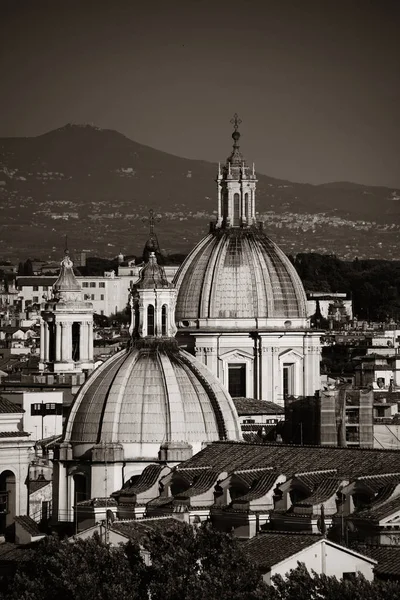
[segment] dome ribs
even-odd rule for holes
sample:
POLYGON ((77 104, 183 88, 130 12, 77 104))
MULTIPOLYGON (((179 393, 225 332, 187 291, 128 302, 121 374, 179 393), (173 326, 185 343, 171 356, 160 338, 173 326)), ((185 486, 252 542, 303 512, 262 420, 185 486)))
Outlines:
POLYGON ((114 361, 110 364, 105 364, 94 372, 81 389, 74 401, 66 428, 65 440, 69 441, 82 441, 96 443, 103 406, 107 399, 107 391, 114 376, 126 357, 126 351, 122 351, 120 355, 116 355, 114 361))
POLYGON ((215 417, 218 429, 219 439, 224 440, 228 439, 227 437, 227 433, 222 411, 216 396, 214 390, 208 381, 203 376, 203 375, 198 368, 182 354, 179 359, 201 380, 203 386, 207 392, 210 400, 213 407, 215 417))
POLYGON ((205 238, 203 244, 199 244, 184 262, 176 277, 178 288, 176 311, 177 320, 220 319, 265 319, 270 318, 307 319, 305 291, 293 266, 282 250, 260 230, 255 227, 240 228, 216 229, 205 238))

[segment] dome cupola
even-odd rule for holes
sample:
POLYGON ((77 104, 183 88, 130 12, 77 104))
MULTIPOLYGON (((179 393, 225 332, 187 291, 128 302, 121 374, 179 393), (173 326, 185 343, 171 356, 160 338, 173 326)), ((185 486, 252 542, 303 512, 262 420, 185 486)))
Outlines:
POLYGON ((254 167, 250 171, 239 149, 240 134, 238 130, 241 121, 236 113, 231 121, 234 125, 233 140, 233 149, 223 168, 219 167, 217 179, 218 201, 217 220, 206 237, 199 242, 180 267, 174 279, 178 292, 176 308, 176 318, 179 328, 240 329, 247 331, 280 326, 308 327, 306 297, 301 281, 289 259, 277 245, 265 235, 262 224, 256 222, 255 194, 257 182, 254 167))

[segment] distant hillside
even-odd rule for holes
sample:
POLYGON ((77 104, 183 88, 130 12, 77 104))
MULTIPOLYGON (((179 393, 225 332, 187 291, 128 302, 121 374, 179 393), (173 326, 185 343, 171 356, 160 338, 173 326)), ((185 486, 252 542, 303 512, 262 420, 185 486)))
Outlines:
MULTIPOLYGON (((216 206, 216 165, 209 162, 180 158, 137 143, 117 132, 88 126, 68 125, 34 138, 0 138, 0 257, 26 257, 31 254, 53 257, 60 254, 61 236, 68 234, 75 249, 87 248, 98 254, 112 256, 121 250, 126 253, 138 251, 146 238, 147 225, 142 222, 150 207, 162 215, 162 221, 158 226, 161 246, 168 252, 188 251, 205 232, 216 206)), ((400 194, 396 190, 345 183, 330 183, 317 186, 287 182, 258 174, 257 208, 271 236, 289 252, 313 250, 363 256, 372 243, 376 257, 380 256, 379 242, 385 245, 386 257, 395 257, 400 223, 400 194)), ((243 147, 244 155, 251 161, 251 148, 243 147)), ((226 157, 231 152, 227 142, 226 157)))

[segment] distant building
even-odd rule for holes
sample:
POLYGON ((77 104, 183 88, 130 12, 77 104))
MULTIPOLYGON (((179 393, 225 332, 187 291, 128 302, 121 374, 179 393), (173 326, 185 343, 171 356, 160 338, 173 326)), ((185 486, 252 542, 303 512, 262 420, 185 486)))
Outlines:
POLYGON ((293 398, 287 398, 285 410, 285 440, 296 444, 351 447, 373 447, 373 410, 374 396, 372 390, 353 389, 347 383, 335 389, 322 390, 317 396, 299 399, 293 398))
POLYGON ((24 410, 0 395, 0 536, 10 536, 13 523, 16 515, 26 515, 28 510, 28 493, 26 482, 29 476, 29 463, 33 444, 28 433, 24 431, 23 426, 24 410))
POLYGON ((320 292, 307 292, 307 313, 308 317, 313 317, 318 311, 323 319, 337 323, 345 323, 351 321, 353 318, 353 310, 352 301, 346 293, 320 292))

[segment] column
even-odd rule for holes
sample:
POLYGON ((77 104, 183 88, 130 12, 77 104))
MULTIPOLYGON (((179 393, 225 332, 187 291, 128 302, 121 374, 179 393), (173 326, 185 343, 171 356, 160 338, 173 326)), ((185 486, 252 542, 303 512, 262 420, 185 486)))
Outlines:
POLYGON ((80 323, 80 360, 83 361, 87 361, 88 359, 88 322, 84 321, 80 323))
POLYGON ((45 323, 45 327, 44 332, 45 330, 44 345, 44 360, 45 362, 49 362, 50 358, 50 334, 51 336, 50 328, 48 323, 45 323))
POLYGON ((46 345, 45 341, 46 329, 46 325, 44 321, 41 321, 40 326, 40 362, 44 362, 45 360, 45 345, 46 345))
POLYGON ((88 325, 88 357, 89 361, 93 361, 93 322, 89 322, 88 325))
POLYGON ((68 322, 63 322, 63 335, 61 349, 61 356, 63 362, 70 362, 72 359, 72 323, 68 322))
POLYGON ((56 362, 60 362, 61 360, 61 351, 62 331, 62 323, 60 322, 56 322, 55 331, 56 338, 55 340, 56 350, 56 354, 55 358, 56 362))
POLYGON ((222 210, 221 191, 221 186, 219 182, 218 181, 217 187, 218 207, 218 209, 217 222, 220 223, 222 219, 222 210))

